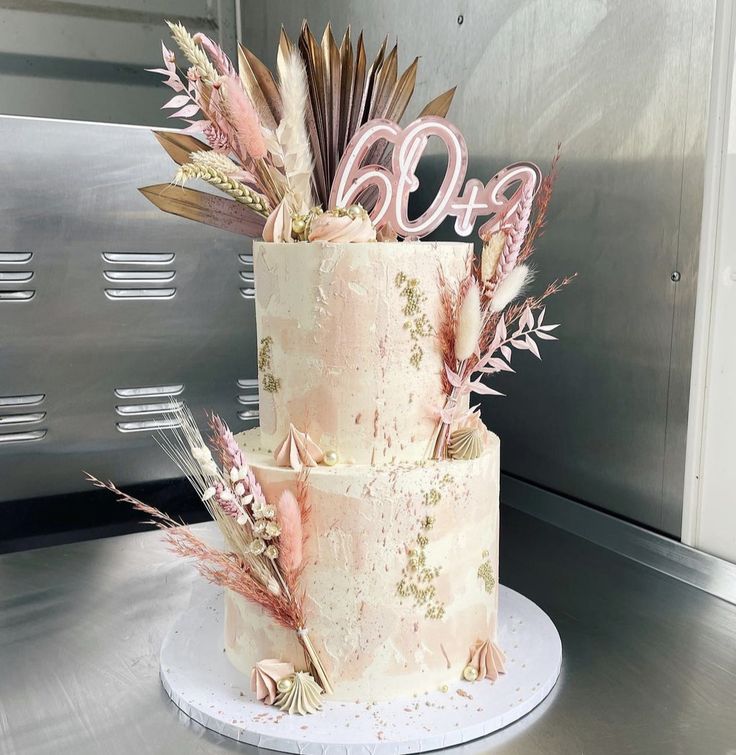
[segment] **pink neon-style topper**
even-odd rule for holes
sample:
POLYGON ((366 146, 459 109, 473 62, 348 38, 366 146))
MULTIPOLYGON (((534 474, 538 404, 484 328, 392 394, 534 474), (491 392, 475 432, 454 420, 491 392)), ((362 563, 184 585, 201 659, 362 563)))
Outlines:
POLYGON ((447 215, 455 217, 455 231, 463 237, 471 234, 478 217, 489 217, 479 229, 480 236, 485 239, 500 229, 506 220, 516 209, 523 194, 530 189, 534 194, 541 183, 541 172, 535 164, 527 162, 515 163, 501 170, 486 185, 477 179, 471 179, 463 186, 468 164, 467 145, 460 131, 445 118, 426 116, 414 121, 405 128, 387 119, 375 119, 366 123, 354 134, 337 168, 329 200, 330 207, 344 207, 356 202, 364 191, 373 188, 378 194, 370 214, 373 223, 379 228, 388 224, 402 237, 423 237, 438 227, 447 215), (447 165, 440 190, 423 214, 413 220, 408 217, 409 194, 419 187, 416 169, 431 136, 439 138, 447 149, 447 165), (382 139, 393 147, 390 168, 379 164, 362 164, 369 154, 382 139))

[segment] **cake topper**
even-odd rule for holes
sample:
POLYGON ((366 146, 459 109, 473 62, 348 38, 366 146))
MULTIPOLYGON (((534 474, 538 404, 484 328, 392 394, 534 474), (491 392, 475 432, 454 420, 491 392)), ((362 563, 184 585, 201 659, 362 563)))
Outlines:
POLYGON ((540 185, 542 176, 540 169, 533 163, 517 162, 501 170, 485 185, 477 179, 469 179, 463 187, 468 161, 467 145, 459 129, 443 117, 425 116, 414 121, 405 128, 390 120, 379 118, 365 123, 355 134, 348 145, 337 168, 329 200, 330 207, 342 207, 354 204, 371 189, 378 194, 369 216, 378 229, 388 224, 401 236, 416 238, 425 236, 437 228, 447 216, 455 217, 455 231, 462 236, 470 235, 479 216, 491 216, 479 229, 480 238, 488 238, 502 227, 504 220, 515 212, 523 196, 529 193, 533 197, 540 185), (408 217, 409 195, 419 187, 416 169, 431 137, 437 137, 447 150, 447 165, 440 189, 426 210, 413 220, 408 217), (390 168, 374 159, 383 153, 380 142, 391 146, 390 168), (364 164, 372 156, 375 161, 364 164))

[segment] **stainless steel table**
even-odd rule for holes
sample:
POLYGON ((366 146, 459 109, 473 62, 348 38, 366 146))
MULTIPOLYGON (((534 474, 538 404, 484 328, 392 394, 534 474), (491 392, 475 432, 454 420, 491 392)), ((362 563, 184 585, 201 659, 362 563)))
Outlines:
MULTIPOLYGON (((470 753, 538 754, 609 753, 691 753, 699 755, 736 755, 736 607, 516 510, 503 509, 502 581, 536 601, 553 618, 562 636, 564 655, 562 676, 551 696, 527 718, 488 738, 454 749, 470 753)), ((166 630, 189 602, 195 577, 190 566, 167 553, 157 533, 144 533, 0 556, 0 753, 31 755, 39 753, 114 754, 243 752, 252 749, 223 738, 190 721, 169 701, 158 680, 158 650, 166 630)))

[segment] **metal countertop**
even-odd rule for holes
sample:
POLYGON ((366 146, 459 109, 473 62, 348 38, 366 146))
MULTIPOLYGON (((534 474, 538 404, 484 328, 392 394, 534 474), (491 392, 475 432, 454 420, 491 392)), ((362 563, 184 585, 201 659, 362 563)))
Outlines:
MULTIPOLYGON (((501 581, 537 602, 553 619, 562 637, 564 658, 561 679, 547 700, 526 718, 489 737, 453 749, 457 752, 543 755, 583 753, 736 755, 736 606, 506 506, 502 510, 501 581)), ((0 753, 30 755, 42 753, 116 754, 249 752, 255 749, 219 736, 190 721, 169 701, 158 680, 158 656, 161 640, 174 619, 189 604, 195 575, 192 568, 166 551, 156 532, 149 532, 0 556, 0 753)))

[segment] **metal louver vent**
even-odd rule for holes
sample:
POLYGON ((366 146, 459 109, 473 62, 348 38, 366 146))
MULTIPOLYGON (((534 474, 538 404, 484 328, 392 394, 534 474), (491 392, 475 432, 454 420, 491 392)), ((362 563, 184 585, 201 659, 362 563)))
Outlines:
POLYGON ((183 406, 183 402, 173 397, 181 395, 184 390, 184 384, 172 384, 170 385, 116 388, 114 392, 116 399, 126 400, 130 403, 116 403, 115 410, 117 415, 123 418, 115 424, 120 433, 149 432, 177 427, 179 423, 169 414, 174 409, 178 409, 183 406))
POLYGON ((243 407, 237 414, 240 419, 246 421, 257 421, 259 418, 259 408, 258 379, 239 379, 237 382, 239 392, 237 396, 237 403, 243 407))
POLYGON ((33 270, 16 268, 27 266, 33 258, 33 252, 0 252, 0 302, 11 302, 30 301, 35 295, 35 289, 29 285, 35 274, 33 270))
POLYGON ((176 269, 150 269, 154 267, 162 267, 173 263, 176 255, 172 252, 103 252, 101 255, 103 263, 103 278, 110 286, 105 288, 105 294, 108 299, 116 301, 165 300, 171 299, 176 295, 177 289, 170 285, 176 274, 176 269), (116 266, 111 268, 106 265, 116 266))
POLYGON ((0 396, 0 445, 41 440, 47 435, 47 428, 37 427, 46 419, 47 412, 36 408, 43 403, 46 394, 27 394, 29 395, 0 396))
POLYGON ((253 256, 252 254, 239 254, 238 259, 245 269, 239 271, 240 283, 240 293, 243 298, 250 300, 255 299, 255 282, 253 256))

